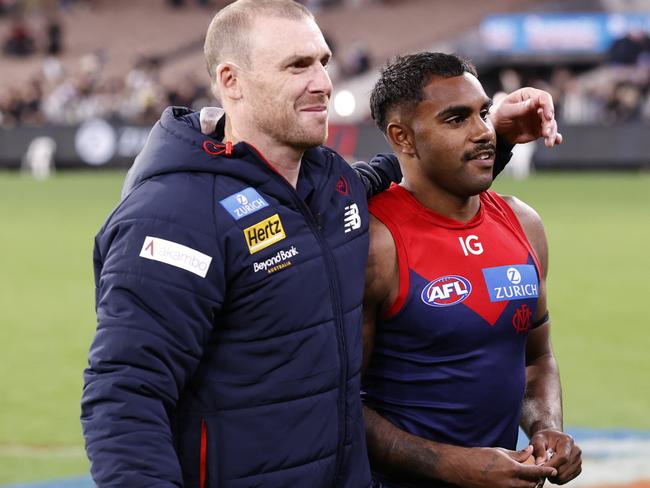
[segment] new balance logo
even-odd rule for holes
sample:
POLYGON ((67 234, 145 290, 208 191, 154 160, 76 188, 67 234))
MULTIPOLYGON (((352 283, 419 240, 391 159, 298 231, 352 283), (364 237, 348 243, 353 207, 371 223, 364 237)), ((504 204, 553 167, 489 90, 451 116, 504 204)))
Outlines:
POLYGON ((345 207, 344 220, 344 232, 348 233, 361 227, 361 218, 359 214, 359 210, 357 204, 353 203, 345 207))

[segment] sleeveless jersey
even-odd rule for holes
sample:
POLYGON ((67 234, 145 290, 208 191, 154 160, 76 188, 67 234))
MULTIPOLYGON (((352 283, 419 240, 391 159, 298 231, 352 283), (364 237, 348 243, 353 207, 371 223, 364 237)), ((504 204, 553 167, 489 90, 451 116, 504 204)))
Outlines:
POLYGON ((508 204, 492 191, 480 194, 480 210, 472 220, 464 224, 425 209, 404 187, 394 186, 371 200, 370 211, 389 229, 396 245, 399 269, 399 292, 395 303, 377 325, 373 357, 364 378, 362 392, 364 402, 401 429, 430 440, 469 447, 494 447, 515 448, 525 386, 525 351, 528 332, 536 312, 539 283, 539 264, 518 220, 508 204))

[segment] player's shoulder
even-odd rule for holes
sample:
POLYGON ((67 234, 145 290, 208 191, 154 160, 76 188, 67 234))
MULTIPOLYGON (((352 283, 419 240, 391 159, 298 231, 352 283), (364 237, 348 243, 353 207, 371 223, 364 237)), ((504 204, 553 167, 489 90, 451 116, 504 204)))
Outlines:
POLYGON ((371 247, 375 246, 382 249, 388 247, 394 247, 395 246, 392 235, 389 229, 379 218, 372 214, 370 214, 369 223, 369 229, 371 241, 371 247))
POLYGON ((532 246, 538 258, 542 262, 542 266, 545 266, 546 258, 548 252, 546 235, 543 223, 541 217, 533 207, 516 197, 507 195, 498 195, 512 210, 515 215, 529 242, 532 246))
POLYGON ((105 224, 105 228, 128 223, 155 226, 162 225, 177 228, 193 229, 201 233, 213 234, 214 210, 214 175, 202 173, 178 172, 151 177, 138 184, 118 205, 105 224))
POLYGON ((368 303, 372 302, 379 304, 393 302, 389 299, 394 283, 399 282, 398 267, 397 248, 393 237, 388 227, 376 217, 370 213, 369 226, 370 243, 366 271, 365 299, 368 303))
POLYGON ((530 205, 515 196, 498 194, 499 197, 508 205, 515 215, 524 229, 535 229, 539 227, 543 228, 542 220, 538 212, 530 205))

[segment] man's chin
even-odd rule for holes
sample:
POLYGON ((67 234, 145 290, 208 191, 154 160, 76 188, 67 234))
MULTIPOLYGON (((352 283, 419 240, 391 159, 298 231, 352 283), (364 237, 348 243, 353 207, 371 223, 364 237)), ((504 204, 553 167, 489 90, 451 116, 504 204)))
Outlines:
POLYGON ((477 178, 473 183, 471 191, 471 195, 477 195, 488 190, 491 186, 493 182, 493 178, 491 174, 489 177, 477 178))
POLYGON ((301 134, 301 137, 298 137, 293 141, 295 146, 304 149, 315 147, 325 144, 327 140, 327 130, 319 133, 309 134, 301 134))

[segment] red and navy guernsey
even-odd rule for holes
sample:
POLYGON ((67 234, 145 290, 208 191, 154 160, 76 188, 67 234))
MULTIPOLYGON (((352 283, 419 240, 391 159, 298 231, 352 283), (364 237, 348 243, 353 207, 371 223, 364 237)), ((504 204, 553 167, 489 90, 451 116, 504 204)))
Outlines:
POLYGON ((404 187, 393 185, 390 189, 370 200, 370 210, 391 232, 397 251, 400 283, 397 299, 377 325, 373 355, 363 381, 363 401, 402 430, 434 441, 470 447, 498 446, 515 449, 525 385, 525 351, 528 332, 536 311, 539 282, 539 264, 518 220, 506 202, 493 192, 480 193, 480 211, 468 223, 460 223, 424 208, 404 187))

